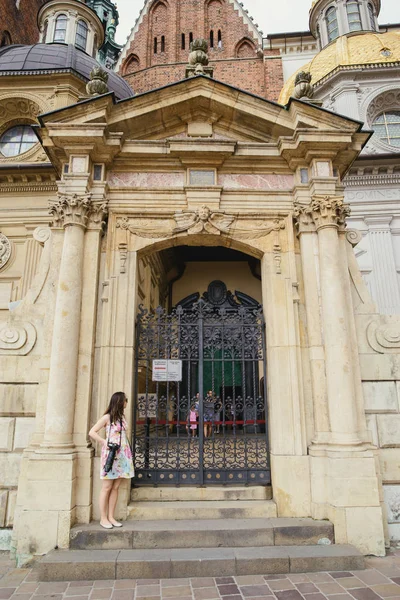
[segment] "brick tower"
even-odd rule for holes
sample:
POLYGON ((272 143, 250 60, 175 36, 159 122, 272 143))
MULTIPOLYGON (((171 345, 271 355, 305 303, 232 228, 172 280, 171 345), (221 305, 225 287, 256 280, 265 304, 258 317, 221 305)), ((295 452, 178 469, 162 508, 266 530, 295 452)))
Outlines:
POLYGON ((283 85, 282 67, 280 57, 277 50, 263 50, 262 33, 238 0, 147 0, 134 26, 117 64, 117 70, 128 82, 137 94, 178 81, 184 77, 191 40, 198 38, 203 38, 208 41, 210 66, 214 68, 214 78, 271 100, 276 100, 283 85))

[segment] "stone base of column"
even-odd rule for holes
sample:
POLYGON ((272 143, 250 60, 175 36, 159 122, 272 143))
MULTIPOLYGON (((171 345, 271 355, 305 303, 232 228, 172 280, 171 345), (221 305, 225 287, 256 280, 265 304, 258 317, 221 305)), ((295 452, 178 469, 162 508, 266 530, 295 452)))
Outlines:
POLYGON ((310 447, 311 501, 311 516, 316 519, 328 519, 333 522, 335 529, 335 542, 343 544, 352 544, 366 555, 371 554, 379 556, 385 556, 384 517, 381 504, 379 475, 376 470, 374 451, 366 449, 353 451, 345 447, 341 451, 327 450, 323 454, 322 449, 316 453, 310 447))
POLYGON ((19 481, 13 541, 13 551, 18 564, 23 564, 30 556, 45 554, 56 547, 63 548, 69 548, 70 531, 71 527, 76 521, 77 456, 75 452, 69 454, 39 453, 29 449, 24 454, 22 461, 19 481))
POLYGON ((281 455, 276 455, 270 454, 273 498, 277 505, 277 511, 278 517, 311 517, 310 473, 310 460, 309 456, 281 455))

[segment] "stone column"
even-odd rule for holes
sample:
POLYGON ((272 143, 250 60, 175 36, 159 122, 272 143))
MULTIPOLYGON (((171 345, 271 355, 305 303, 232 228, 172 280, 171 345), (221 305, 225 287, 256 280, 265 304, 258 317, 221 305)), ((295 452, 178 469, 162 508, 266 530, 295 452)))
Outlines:
POLYGON ((318 235, 320 271, 321 299, 325 354, 327 395, 332 444, 355 446, 361 443, 358 434, 357 412, 356 408, 351 345, 351 338, 348 327, 346 299, 341 262, 341 253, 338 232, 339 227, 344 227, 345 218, 349 213, 349 208, 340 197, 321 197, 315 196, 310 204, 309 209, 315 224, 318 235))
POLYGON ((391 231, 390 226, 392 216, 365 217, 365 221, 368 226, 373 268, 372 281, 374 291, 374 295, 381 313, 386 314, 398 314, 400 311, 400 293, 397 275, 391 231))
POLYGON ((106 208, 105 204, 93 204, 90 195, 69 194, 60 196, 59 200, 51 206, 50 212, 54 217, 54 225, 65 228, 65 234, 60 267, 55 313, 50 364, 49 384, 44 437, 42 447, 48 447, 69 452, 73 446, 73 429, 77 374, 82 286, 82 274, 85 231, 90 218, 100 219, 106 208))
POLYGON ((307 334, 310 359, 311 380, 313 400, 314 422, 314 430, 313 443, 326 442, 329 437, 330 428, 327 401, 327 395, 325 375, 325 359, 321 323, 321 315, 319 297, 318 250, 318 240, 315 225, 312 216, 310 207, 305 207, 295 202, 294 211, 294 216, 300 242, 302 269, 305 299, 305 305, 307 321, 307 334))

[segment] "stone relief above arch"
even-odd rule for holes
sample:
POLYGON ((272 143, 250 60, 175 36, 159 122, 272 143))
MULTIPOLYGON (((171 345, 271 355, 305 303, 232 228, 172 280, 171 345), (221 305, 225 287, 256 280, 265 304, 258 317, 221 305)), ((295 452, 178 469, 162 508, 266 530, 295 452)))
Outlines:
POLYGON ((204 205, 196 210, 190 210, 180 211, 170 215, 149 216, 144 214, 118 217, 116 221, 116 247, 119 251, 120 259, 120 273, 126 273, 126 266, 129 246, 128 233, 143 239, 144 244, 139 244, 142 249, 152 244, 146 244, 145 240, 165 240, 172 238, 178 240, 182 237, 190 237, 201 245, 201 238, 217 236, 223 236, 244 244, 262 255, 263 251, 258 241, 274 232, 274 237, 271 245, 274 255, 276 273, 280 273, 281 255, 280 231, 286 228, 285 217, 270 215, 263 217, 258 213, 247 213, 243 215, 226 213, 222 211, 215 211, 204 205))

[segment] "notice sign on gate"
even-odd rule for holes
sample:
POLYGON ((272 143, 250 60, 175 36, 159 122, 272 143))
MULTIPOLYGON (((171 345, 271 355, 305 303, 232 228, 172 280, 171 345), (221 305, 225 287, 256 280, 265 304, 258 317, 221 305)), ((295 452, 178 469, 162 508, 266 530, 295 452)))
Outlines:
POLYGON ((156 359, 152 361, 152 381, 182 381, 182 360, 174 360, 156 359))

